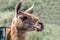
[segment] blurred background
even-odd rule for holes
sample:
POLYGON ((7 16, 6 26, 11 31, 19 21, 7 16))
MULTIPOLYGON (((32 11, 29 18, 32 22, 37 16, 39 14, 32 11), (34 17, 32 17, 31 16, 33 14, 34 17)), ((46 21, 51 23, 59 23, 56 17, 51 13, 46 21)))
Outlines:
MULTIPOLYGON (((28 32, 26 33, 26 40, 60 40, 60 0, 23 0, 22 8, 21 9, 23 11, 29 8, 29 7, 31 7, 33 4, 35 5, 32 11, 32 15, 34 15, 37 17, 44 23, 44 31, 41 32, 35 32, 34 30, 33 32, 28 32)), ((2 27, 4 25, 4 21, 6 18, 7 22, 6 25, 10 25, 11 21, 13 18, 15 14, 15 7, 17 2, 17 3, 19 0, 0 0, 0 27, 2 27)), ((0 32, 0 37, 2 33, 0 32)), ((1 32, 2 30, 0 30, 1 32)), ((1 37, 0 38, 1 38, 1 37)))

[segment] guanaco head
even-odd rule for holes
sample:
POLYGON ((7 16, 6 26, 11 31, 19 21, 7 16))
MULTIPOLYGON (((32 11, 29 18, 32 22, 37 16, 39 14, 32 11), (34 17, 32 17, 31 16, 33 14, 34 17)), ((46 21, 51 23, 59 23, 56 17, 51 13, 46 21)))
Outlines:
POLYGON ((35 30, 38 31, 42 31, 44 28, 43 23, 39 20, 41 19, 39 19, 31 14, 31 13, 28 12, 31 11, 34 6, 33 4, 32 7, 31 7, 25 11, 22 11, 20 10, 22 5, 22 1, 19 1, 16 7, 16 14, 14 19, 12 20, 15 22, 11 22, 14 24, 11 25, 16 25, 17 30, 26 31, 31 31, 35 30))

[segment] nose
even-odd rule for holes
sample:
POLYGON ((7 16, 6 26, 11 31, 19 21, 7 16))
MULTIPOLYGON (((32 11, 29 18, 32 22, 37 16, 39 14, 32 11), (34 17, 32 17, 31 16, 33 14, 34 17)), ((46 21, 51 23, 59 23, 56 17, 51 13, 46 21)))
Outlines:
POLYGON ((38 25, 36 25, 40 27, 37 29, 38 32, 43 30, 44 28, 44 26, 42 22, 38 22, 38 25))

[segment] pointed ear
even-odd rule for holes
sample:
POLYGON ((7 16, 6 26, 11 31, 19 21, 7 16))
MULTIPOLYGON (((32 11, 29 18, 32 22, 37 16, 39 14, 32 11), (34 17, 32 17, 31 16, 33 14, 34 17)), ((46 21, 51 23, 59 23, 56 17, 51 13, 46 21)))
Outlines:
POLYGON ((16 9, 16 15, 20 13, 19 12, 21 8, 22 4, 22 0, 21 0, 17 3, 16 7, 15 11, 16 9))
POLYGON ((32 6, 25 11, 23 12, 29 12, 33 9, 34 5, 34 3, 32 6))

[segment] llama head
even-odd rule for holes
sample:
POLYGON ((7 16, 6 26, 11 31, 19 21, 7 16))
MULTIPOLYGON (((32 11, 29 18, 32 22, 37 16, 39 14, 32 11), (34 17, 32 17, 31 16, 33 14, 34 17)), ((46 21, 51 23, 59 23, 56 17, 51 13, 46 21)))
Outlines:
POLYGON ((31 14, 29 13, 30 9, 31 11, 34 5, 25 11, 23 12, 24 11, 20 11, 22 2, 20 1, 19 1, 16 7, 16 15, 13 21, 12 20, 12 25, 15 25, 17 30, 24 31, 31 31, 35 30, 38 31, 42 31, 44 27, 43 28, 43 23, 37 18, 31 14))

